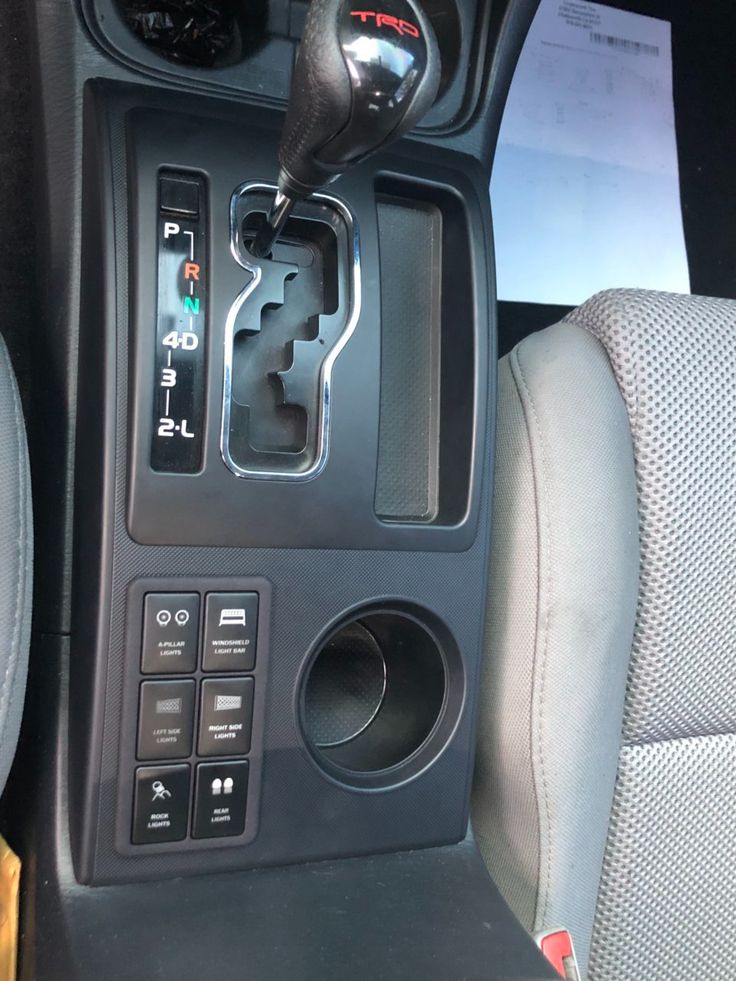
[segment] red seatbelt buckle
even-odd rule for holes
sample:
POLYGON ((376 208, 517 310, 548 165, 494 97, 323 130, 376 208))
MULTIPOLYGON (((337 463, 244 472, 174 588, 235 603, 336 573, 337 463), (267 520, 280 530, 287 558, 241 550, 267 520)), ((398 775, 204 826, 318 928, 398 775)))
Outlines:
POLYGON ((552 930, 536 934, 535 939, 543 955, 565 981, 581 981, 579 970, 571 935, 568 930, 552 930))

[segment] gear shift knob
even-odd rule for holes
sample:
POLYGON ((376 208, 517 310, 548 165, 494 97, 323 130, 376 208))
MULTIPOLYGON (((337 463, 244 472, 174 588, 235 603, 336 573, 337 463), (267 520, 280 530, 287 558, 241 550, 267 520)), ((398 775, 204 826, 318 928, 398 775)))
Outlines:
POLYGON ((290 98, 279 150, 279 191, 266 223, 259 232, 250 250, 259 256, 268 255, 295 202, 306 197, 372 153, 395 140, 416 125, 435 100, 439 86, 441 66, 437 42, 429 20, 416 0, 312 0, 295 66, 290 98))

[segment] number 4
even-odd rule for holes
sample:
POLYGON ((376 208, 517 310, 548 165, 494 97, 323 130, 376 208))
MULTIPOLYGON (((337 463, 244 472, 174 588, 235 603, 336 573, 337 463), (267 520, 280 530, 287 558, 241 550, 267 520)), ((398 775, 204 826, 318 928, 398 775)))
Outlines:
POLYGON ((162 344, 175 350, 180 347, 184 350, 189 351, 197 350, 199 339, 195 333, 188 331, 180 332, 175 330, 170 332, 163 337, 162 344))

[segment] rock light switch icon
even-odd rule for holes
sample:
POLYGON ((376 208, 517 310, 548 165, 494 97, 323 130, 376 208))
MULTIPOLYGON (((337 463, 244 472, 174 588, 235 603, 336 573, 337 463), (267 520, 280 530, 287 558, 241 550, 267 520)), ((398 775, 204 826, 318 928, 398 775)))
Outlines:
POLYGON ((165 800, 172 796, 171 792, 167 789, 161 780, 154 780, 151 786, 153 793, 152 802, 159 800, 165 800))

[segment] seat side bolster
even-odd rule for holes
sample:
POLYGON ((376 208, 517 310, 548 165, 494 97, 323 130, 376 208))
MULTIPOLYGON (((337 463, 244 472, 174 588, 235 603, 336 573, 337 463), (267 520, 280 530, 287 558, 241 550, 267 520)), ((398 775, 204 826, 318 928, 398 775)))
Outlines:
POLYGON ((0 793, 3 789, 14 756, 24 703, 31 622, 33 539, 29 464, 22 408, 13 370, 4 341, 0 338, 0 482, 0 616, 0 793))
MULTIPOLYGON (((585 330, 570 324, 560 324, 527 338, 511 353, 500 371, 513 377, 515 397, 505 385, 501 398, 518 398, 523 413, 506 414, 500 406, 496 486, 514 480, 508 449, 515 439, 502 431, 504 425, 524 426, 533 484, 535 552, 537 566, 533 637, 498 630, 498 617, 489 616, 489 656, 483 704, 496 720, 484 726, 484 739, 493 738, 519 707, 517 685, 526 692, 527 760, 500 760, 489 780, 503 803, 494 809, 524 829, 533 826, 533 817, 519 811, 534 805, 536 826, 536 890, 532 928, 537 931, 562 925, 572 931, 583 971, 587 963, 620 745, 625 684, 633 634, 638 588, 638 522, 633 450, 627 414, 604 347, 585 330), (534 789, 522 801, 509 781, 509 773, 526 767, 534 789), (516 667, 530 661, 526 674, 516 667)), ((497 549, 498 535, 519 521, 518 497, 528 498, 528 492, 508 486, 495 502, 491 611, 502 602, 498 594, 530 591, 528 573, 517 571, 514 549, 497 549)), ((518 864, 518 878, 529 879, 528 870, 518 864)))
POLYGON ((497 436, 492 553, 488 590, 485 656, 483 660, 472 812, 474 834, 492 876, 519 920, 531 933, 534 929, 539 877, 539 822, 537 801, 531 765, 531 705, 537 613, 538 571, 537 507, 530 443, 523 408, 508 358, 499 362, 497 436))

